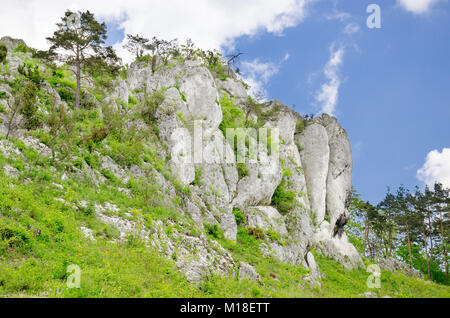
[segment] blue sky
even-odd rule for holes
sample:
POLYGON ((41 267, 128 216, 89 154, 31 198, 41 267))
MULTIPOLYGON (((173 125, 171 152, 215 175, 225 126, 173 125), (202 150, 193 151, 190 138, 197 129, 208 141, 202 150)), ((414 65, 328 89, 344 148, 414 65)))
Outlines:
MULTIPOLYGON (((282 37, 266 34, 253 39, 240 38, 235 46, 246 53, 245 59, 259 59, 263 61, 278 61, 288 52, 291 58, 280 67, 279 72, 271 78, 266 88, 271 98, 278 98, 302 114, 320 112, 315 101, 316 94, 324 80, 322 71, 330 55, 329 47, 333 43, 340 44, 346 47, 339 75, 342 81, 336 106, 335 114, 349 135, 354 153, 354 186, 364 199, 377 202, 383 198, 387 186, 395 188, 402 184, 412 187, 424 184, 415 177, 418 169, 422 167, 429 152, 435 149, 440 150, 450 146, 450 25, 448 5, 444 4, 424 15, 413 14, 394 5, 392 1, 380 1, 382 24, 382 29, 369 29, 365 24, 367 18, 366 7, 374 1, 342 1, 334 7, 340 12, 347 12, 352 16, 342 21, 325 17, 333 14, 333 6, 328 2, 317 3, 312 9, 307 19, 297 27, 286 30, 282 37), (343 30, 348 23, 359 24, 360 30, 352 35, 343 35, 343 30)), ((446 178, 440 175, 441 171, 436 171, 437 177, 446 178)))
POLYGON ((121 56, 127 59, 121 43, 126 33, 181 39, 192 38, 202 49, 222 48, 223 52, 244 51, 240 66, 246 79, 255 90, 263 91, 269 99, 276 98, 303 114, 326 111, 335 114, 351 138, 354 156, 354 186, 366 200, 377 202, 383 198, 387 186, 394 188, 402 184, 412 187, 437 180, 450 187, 450 10, 449 0, 189 0, 97 0, 26 0, 28 10, 24 10, 23 1, 10 1, 3 4, 0 13, 0 36, 7 35, 24 39, 28 45, 41 49, 47 48, 45 37, 51 35, 65 10, 90 10, 109 24, 109 44, 113 45, 121 56), (369 14, 365 9, 374 2, 381 8, 381 29, 370 29, 365 25, 369 14))

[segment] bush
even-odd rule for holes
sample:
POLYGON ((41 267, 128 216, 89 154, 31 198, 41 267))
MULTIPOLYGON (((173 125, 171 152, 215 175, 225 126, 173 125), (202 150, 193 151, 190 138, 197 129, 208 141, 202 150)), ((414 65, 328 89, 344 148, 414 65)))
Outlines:
POLYGON ((26 120, 25 127, 30 130, 39 127, 44 122, 44 118, 42 114, 37 113, 38 108, 36 100, 38 89, 34 82, 29 81, 25 86, 20 93, 19 101, 22 105, 20 111, 26 120))
POLYGON ((0 64, 5 62, 3 61, 5 61, 7 56, 8 50, 7 46, 4 43, 0 43, 0 64))
POLYGON ((134 164, 139 165, 141 162, 141 155, 143 152, 143 148, 142 143, 138 142, 128 142, 122 143, 115 141, 108 143, 111 148, 111 156, 115 162, 122 166, 130 167, 134 164))
POLYGON ((195 169, 195 176, 194 180, 191 184, 193 185, 202 186, 203 184, 202 180, 201 182, 202 177, 202 173, 203 173, 202 169, 198 168, 199 169, 195 169))
POLYGON ((305 122, 304 120, 299 120, 298 122, 297 120, 296 127, 296 133, 300 134, 301 133, 304 131, 305 127, 306 127, 305 122))
POLYGON ((205 223, 204 226, 206 234, 214 238, 215 239, 219 239, 223 238, 223 232, 222 232, 217 224, 211 224, 205 223))
POLYGON ((86 143, 90 153, 91 151, 92 153, 93 148, 100 143, 106 138, 107 138, 110 133, 108 127, 104 126, 100 126, 102 127, 94 127, 91 131, 85 142, 86 143))
POLYGON ((239 179, 241 179, 249 175, 249 169, 245 163, 238 163, 237 166, 238 173, 239 179))
POLYGON ((83 158, 85 161, 91 168, 96 169, 99 167, 100 161, 97 155, 92 153, 86 153, 83 157, 83 158))
POLYGON ((91 202, 85 207, 80 208, 80 209, 85 216, 91 216, 95 214, 95 207, 93 203, 91 202))
POLYGON ((234 216, 236 221, 237 226, 245 224, 246 220, 244 213, 238 208, 234 208, 233 211, 234 216))
POLYGON ((31 64, 25 63, 18 67, 18 72, 24 76, 35 84, 39 87, 41 84, 43 80, 38 65, 35 65, 34 68, 31 64))
POLYGON ((245 125, 245 116, 244 111, 234 105, 234 103, 231 97, 224 93, 220 101, 220 105, 222 110, 223 115, 223 119, 219 126, 219 128, 226 137, 226 128, 243 128, 245 125))
POLYGON ((253 236, 257 239, 263 239, 264 237, 264 231, 262 229, 258 228, 257 228, 249 227, 251 228, 247 228, 247 233, 252 236, 253 236))
POLYGON ((5 220, 0 220, 0 255, 8 249, 16 249, 24 247, 29 243, 30 239, 28 234, 25 229, 8 221, 8 219, 3 219, 5 220))
POLYGON ((272 204, 275 205, 278 210, 281 214, 285 214, 294 208, 296 204, 295 196, 296 196, 295 192, 287 189, 286 186, 285 181, 282 181, 275 191, 272 198, 272 204))
POLYGON ((146 95, 143 105, 142 109, 141 114, 143 118, 146 123, 151 123, 154 119, 155 114, 159 106, 163 103, 165 98, 164 91, 163 89, 157 91, 151 95, 150 96, 146 95))
POLYGON ((26 53, 30 50, 29 49, 26 45, 25 43, 21 42, 19 42, 16 47, 15 50, 15 52, 19 52, 26 53))

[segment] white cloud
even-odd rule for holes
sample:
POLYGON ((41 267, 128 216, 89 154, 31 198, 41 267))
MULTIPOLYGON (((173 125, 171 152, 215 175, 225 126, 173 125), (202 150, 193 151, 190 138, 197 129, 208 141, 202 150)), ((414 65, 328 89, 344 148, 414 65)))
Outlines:
POLYGON ((432 5, 439 1, 437 0, 397 0, 397 2, 400 6, 406 10, 416 14, 422 14, 427 12, 431 9, 432 5))
POLYGON ((333 43, 330 48, 330 58, 323 70, 324 74, 328 81, 327 83, 322 84, 320 91, 316 94, 315 99, 316 103, 320 106, 321 112, 326 113, 333 115, 335 111, 338 100, 339 90, 341 83, 338 72, 339 72, 339 69, 343 63, 343 58, 345 51, 343 45, 336 48, 333 43))
POLYGON ((437 151, 439 150, 434 150, 428 153, 425 163, 422 168, 417 171, 417 178, 421 181, 430 186, 431 186, 436 182, 440 182, 446 187, 450 187, 450 148, 443 148, 442 152, 437 151))
POLYGON ((350 35, 355 33, 359 31, 360 29, 359 25, 355 23, 350 23, 346 25, 344 29, 344 33, 350 35))
POLYGON ((250 94, 254 96, 262 94, 262 99, 267 99, 268 92, 265 87, 269 82, 272 77, 278 73, 283 64, 289 60, 290 54, 287 52, 284 56, 279 63, 267 62, 262 62, 258 58, 251 61, 244 61, 240 63, 241 69, 240 69, 243 75, 243 79, 250 87, 250 94))
POLYGON ((134 34, 138 33, 147 37, 155 36, 167 39, 178 38, 181 42, 190 37, 200 47, 207 49, 218 48, 222 46, 232 46, 234 39, 242 35, 253 36, 262 31, 280 35, 284 29, 298 25, 304 19, 306 11, 306 5, 313 0, 248 0, 244 1, 238 0, 173 0, 169 1, 147 0, 101 0, 97 1, 87 0, 15 0, 13 1, 3 1, 0 13, 0 36, 7 35, 24 39, 30 46, 41 49, 47 48, 45 37, 51 36, 55 29, 55 25, 60 19, 66 9, 77 10, 89 10, 106 21, 118 21, 126 33, 134 34))
POLYGON ((348 19, 352 18, 352 16, 350 13, 342 11, 338 11, 336 8, 336 3, 335 6, 333 13, 329 15, 326 15, 326 19, 329 20, 338 20, 341 22, 343 22, 348 19))

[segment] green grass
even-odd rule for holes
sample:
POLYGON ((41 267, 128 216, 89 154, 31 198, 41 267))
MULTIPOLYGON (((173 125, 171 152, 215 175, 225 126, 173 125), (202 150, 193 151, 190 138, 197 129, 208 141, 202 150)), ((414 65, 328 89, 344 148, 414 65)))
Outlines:
POLYGON ((112 239, 117 238, 117 230, 101 223, 90 211, 94 203, 112 202, 125 212, 130 206, 142 216, 149 227, 154 219, 173 219, 177 212, 161 205, 148 207, 146 195, 151 195, 154 189, 145 193, 145 186, 130 185, 134 195, 133 199, 118 191, 107 182, 94 191, 89 185, 75 179, 61 181, 62 189, 51 185, 59 178, 50 174, 42 178, 46 171, 44 166, 27 186, 21 184, 21 178, 11 179, 0 173, 0 295, 6 296, 73 297, 357 297, 364 292, 373 291, 380 296, 403 297, 450 297, 449 287, 406 277, 402 274, 382 273, 380 290, 371 290, 366 287, 366 281, 370 274, 363 269, 348 271, 341 265, 329 259, 316 255, 320 270, 327 275, 321 282, 323 288, 313 287, 302 278, 309 273, 299 265, 287 265, 272 257, 264 257, 259 246, 262 242, 243 226, 239 227, 236 243, 225 239, 217 226, 206 226, 211 239, 217 239, 232 255, 237 262, 244 261, 254 266, 262 278, 263 284, 217 276, 207 277, 198 284, 190 284, 176 268, 172 260, 166 259, 152 248, 146 247, 139 240, 131 239, 122 243, 110 243, 112 239), (67 274, 66 269, 71 263, 81 267, 81 289, 68 289, 66 285, 67 274), (93 229, 96 241, 85 240, 79 229, 81 225, 93 229), (86 200, 89 204, 86 210, 77 210, 71 202, 86 200), (67 204, 52 200, 57 197, 63 198, 67 204), (35 229, 41 230, 39 235, 33 234, 35 229))

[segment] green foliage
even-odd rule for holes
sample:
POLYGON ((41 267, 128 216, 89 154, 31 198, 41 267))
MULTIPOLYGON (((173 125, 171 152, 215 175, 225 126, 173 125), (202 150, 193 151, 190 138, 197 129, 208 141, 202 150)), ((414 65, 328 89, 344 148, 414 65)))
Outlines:
POLYGON ((286 184, 285 180, 283 180, 277 188, 274 193, 272 199, 272 203, 278 210, 281 214, 285 214, 291 210, 296 206, 296 194, 293 190, 288 190, 286 184))
POLYGON ((125 121, 124 116, 120 113, 115 111, 110 105, 103 105, 102 109, 103 117, 103 122, 106 127, 107 127, 110 134, 114 136, 117 140, 121 140, 120 139, 123 134, 123 132, 125 121))
POLYGON ((226 128, 243 128, 245 124, 245 116, 243 111, 239 108, 235 106, 233 100, 229 95, 224 93, 220 101, 220 105, 222 110, 223 115, 223 119, 219 126, 219 128, 226 137, 226 128))
POLYGON ((86 144, 90 152, 92 152, 93 148, 99 144, 105 139, 109 136, 110 132, 107 126, 101 126, 99 127, 94 127, 91 131, 90 133, 85 140, 85 144, 86 144))
POLYGON ((28 81, 22 89, 21 89, 19 97, 20 111, 26 120, 25 124, 25 128, 30 130, 41 126, 45 120, 43 114, 38 111, 37 98, 38 88, 34 82, 28 81))
POLYGON ((302 146, 299 142, 295 142, 296 145, 299 152, 303 151, 304 149, 303 144, 302 146))
POLYGON ((161 90, 156 91, 151 95, 145 94, 145 99, 141 109, 141 113, 142 117, 146 123, 152 123, 154 119, 155 114, 158 108, 164 101, 165 97, 164 92, 165 94, 165 89, 161 89, 161 90))
POLYGON ((85 216, 91 216, 95 214, 95 205, 91 202, 89 202, 86 207, 80 207, 80 209, 85 216))
POLYGON ((133 164, 140 165, 141 163, 141 156, 143 152, 143 145, 139 142, 120 142, 112 139, 109 143, 111 150, 109 153, 112 158, 120 165, 127 167, 131 167, 133 164))
POLYGON ((52 71, 52 76, 48 80, 52 87, 56 89, 61 99, 61 100, 65 101, 69 104, 75 100, 75 95, 76 83, 71 80, 67 72, 61 69, 57 69, 52 71))
POLYGON ((295 132, 298 134, 301 134, 304 130, 306 127, 305 121, 303 120, 299 120, 298 122, 297 120, 295 132))
POLYGON ((204 227, 206 234, 214 239, 219 239, 223 238, 223 230, 222 232, 217 224, 212 224, 206 223, 205 222, 204 227))
POLYGON ((263 230, 259 228, 251 227, 247 228, 246 227, 247 232, 249 235, 254 237, 258 240, 261 240, 265 238, 265 234, 263 230))
POLYGON ((17 52, 26 53, 30 50, 29 49, 26 45, 25 43, 21 42, 19 42, 16 47, 14 51, 17 52))
POLYGON ((100 163, 100 161, 98 157, 95 153, 87 153, 83 155, 83 158, 84 160, 91 168, 96 169, 99 167, 100 163))
POLYGON ((246 220, 245 214, 238 208, 233 208, 233 214, 235 218, 236 223, 238 226, 243 225, 245 224, 246 220))
MULTIPOLYGON (((107 28, 105 22, 101 23, 97 21, 92 13, 88 11, 82 12, 74 12, 67 10, 59 23, 56 24, 57 28, 52 37, 46 39, 51 45, 47 55, 53 59, 57 59, 62 60, 68 64, 75 66, 76 71, 77 85, 75 95, 75 108, 80 108, 81 75, 83 70, 90 74, 97 84, 106 86, 110 86, 111 82, 111 77, 118 75, 120 68, 117 64, 119 59, 112 48, 104 45, 107 38, 107 28), (75 17, 79 18, 79 23, 74 23, 71 20, 75 17)), ((60 90, 65 93, 68 93, 67 88, 60 90)), ((66 98, 72 97, 68 94, 66 98)))
POLYGON ((237 166, 238 173, 239 179, 241 179, 249 175, 249 169, 245 163, 238 163, 237 166))
POLYGON ((130 94, 129 93, 128 104, 131 109, 134 105, 138 104, 139 101, 134 97, 130 94))
POLYGON ((18 67, 18 72, 34 83, 39 88, 43 80, 38 64, 33 66, 32 65, 28 63, 24 63, 18 67))
POLYGON ((8 48, 7 47, 4 43, 0 43, 0 64, 5 63, 3 62, 7 59, 6 58, 8 52, 8 48))
POLYGON ((283 246, 287 244, 286 243, 283 239, 281 235, 281 234, 276 231, 272 229, 270 229, 265 232, 265 236, 269 239, 278 244, 283 246))
POLYGON ((195 171, 195 177, 192 183, 190 184, 194 185, 201 186, 203 185, 202 178, 203 170, 200 168, 196 168, 195 171))

